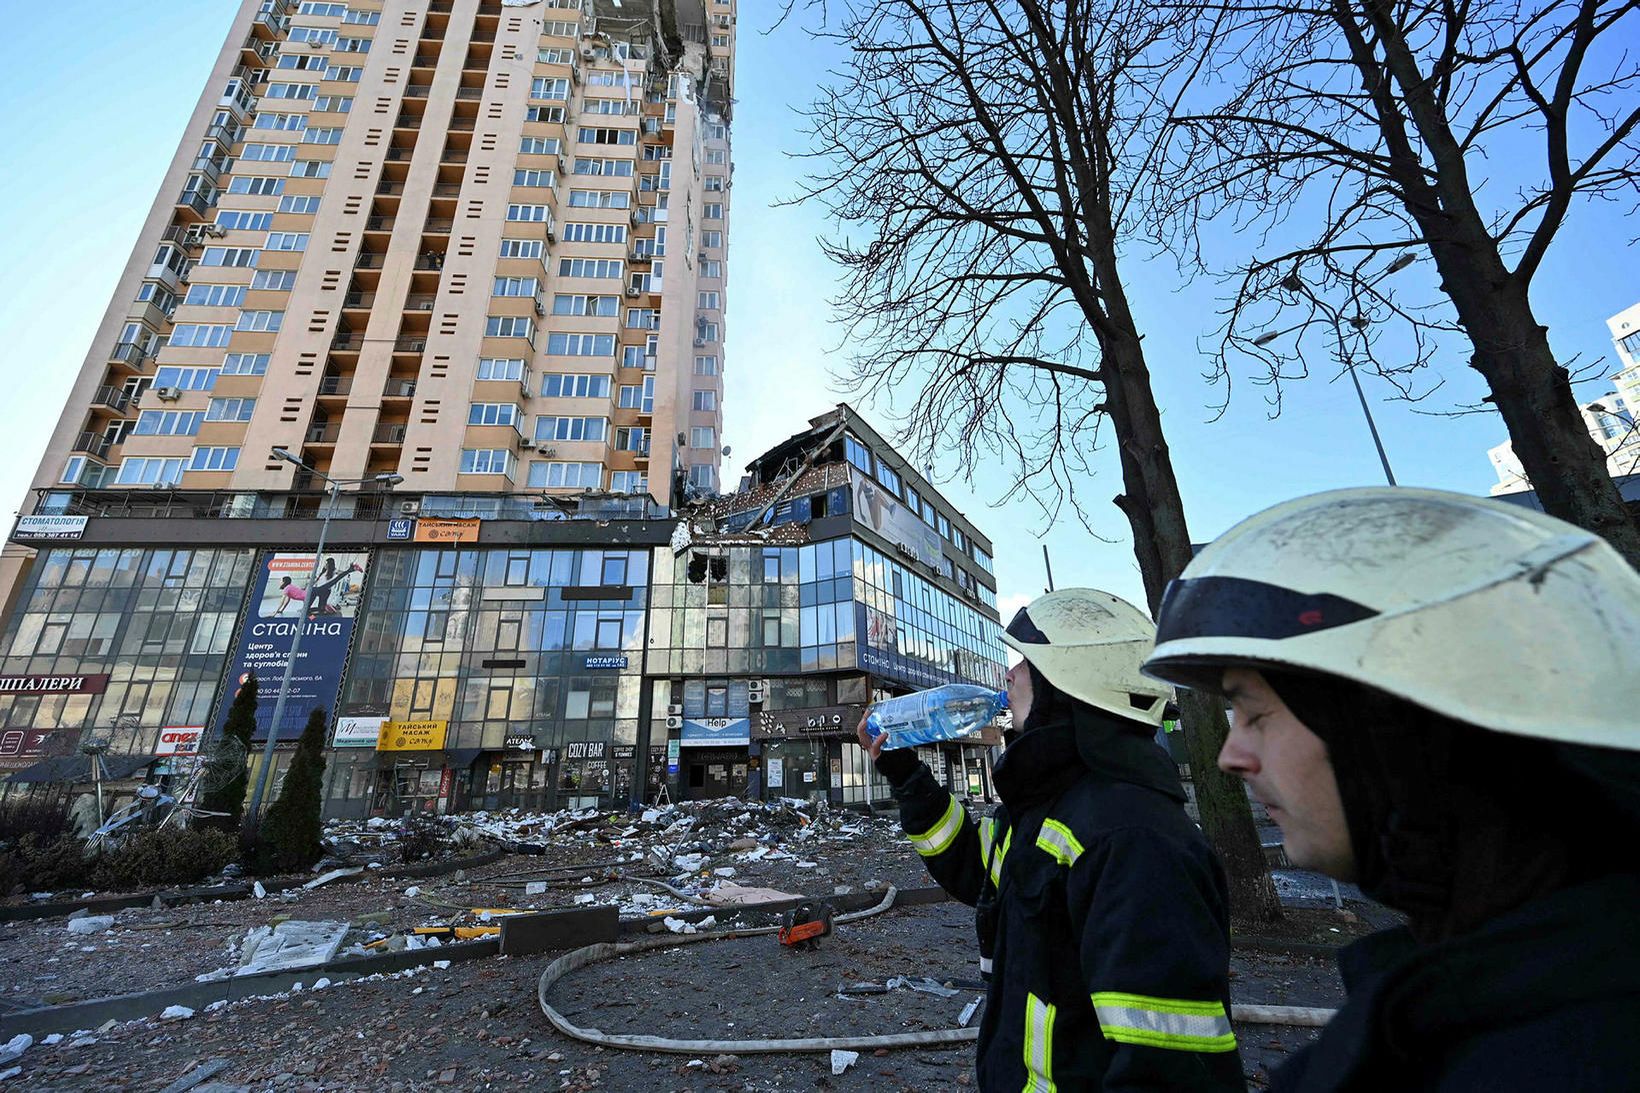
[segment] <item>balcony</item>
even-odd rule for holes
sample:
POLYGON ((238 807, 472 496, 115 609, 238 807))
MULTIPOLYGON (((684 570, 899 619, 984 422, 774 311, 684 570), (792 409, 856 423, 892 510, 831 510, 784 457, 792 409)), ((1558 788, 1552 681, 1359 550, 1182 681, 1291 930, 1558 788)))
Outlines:
POLYGON ((110 385, 105 385, 98 388, 90 400, 91 406, 96 409, 105 409, 115 413, 120 413, 130 404, 131 400, 130 394, 122 387, 110 385))
POLYGON ((361 351, 365 342, 363 334, 343 333, 337 333, 333 339, 329 349, 334 352, 356 353, 361 351))
POLYGON ((436 66, 438 58, 436 54, 417 54, 414 58, 412 62, 413 67, 423 68, 436 66))
POLYGON ((415 379, 389 378, 383 388, 382 397, 389 399, 408 399, 414 397, 417 385, 415 379))
POLYGON ((424 226, 424 232, 434 234, 449 234, 453 228, 453 219, 428 219, 424 226))
POLYGON ((418 257, 415 262, 414 269, 420 271, 435 271, 442 270, 445 258, 445 254, 441 252, 429 252, 418 257))
POLYGON ((446 148, 440 155, 440 164, 465 164, 468 160, 468 151, 464 149, 454 149, 446 148))
POLYGON ((213 123, 206 130, 205 139, 215 141, 226 146, 230 146, 241 139, 241 131, 237 125, 231 126, 220 123, 213 123))
POLYGON ((208 219, 213 203, 197 187, 190 185, 179 194, 175 204, 179 210, 190 211, 200 219, 208 219))
POLYGON ((427 338, 419 336, 399 336, 394 339, 392 351, 396 354, 419 354, 425 352, 427 344, 427 338))
POLYGON ((123 341, 116 344, 110 352, 109 359, 111 363, 123 365, 135 371, 141 369, 148 356, 147 352, 140 343, 123 341))
POLYGON ((71 447, 73 451, 87 453, 99 458, 104 457, 113 446, 105 435, 95 432, 88 431, 80 433, 71 447))
POLYGON ((345 294, 343 304, 344 308, 369 308, 374 305, 376 294, 372 292, 353 291, 345 294))
POLYGON ((402 195, 405 187, 403 181, 392 181, 384 180, 378 186, 375 192, 377 196, 393 196, 402 195))
POLYGON ((407 423, 378 424, 373 431, 371 441, 372 445, 402 445, 405 441, 407 433, 407 423))
POLYGON ((396 216, 382 216, 378 215, 368 217, 365 226, 366 232, 391 232, 396 222, 396 216))
POLYGON ((459 196, 461 187, 460 183, 439 183, 434 186, 432 190, 432 196, 435 198, 454 198, 459 196))
POLYGON ((476 119, 456 117, 451 120, 447 127, 447 131, 464 132, 471 132, 475 131, 476 119))
POLYGON ((333 445, 339 437, 341 422, 322 422, 309 425, 304 437, 304 443, 308 445, 333 445))
POLYGON ((394 127, 399 129, 418 130, 422 127, 423 118, 422 115, 401 115, 395 120, 394 127))
POLYGON ((433 310, 436 298, 435 294, 412 294, 406 297, 405 310, 429 312, 433 310))
POLYGON ((454 96, 458 100, 466 100, 470 101, 481 100, 483 96, 483 89, 480 87, 458 87, 454 96))
POLYGON ((382 269, 385 261, 385 255, 381 253, 361 251, 355 259, 354 267, 362 269, 382 269))
POLYGON ((352 376, 328 375, 321 378, 317 391, 319 397, 346 397, 351 393, 352 376))
POLYGON ((404 162, 409 160, 413 153, 413 148, 395 147, 388 148, 383 159, 387 162, 404 162))
POLYGON ((407 85, 405 92, 405 98, 427 98, 430 92, 430 85, 417 84, 419 85, 407 85))

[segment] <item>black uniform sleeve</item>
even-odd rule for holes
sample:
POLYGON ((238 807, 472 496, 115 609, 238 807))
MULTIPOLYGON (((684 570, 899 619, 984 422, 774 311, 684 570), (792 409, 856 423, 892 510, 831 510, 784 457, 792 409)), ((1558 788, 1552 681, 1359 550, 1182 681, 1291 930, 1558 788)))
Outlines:
POLYGON ((985 879, 985 866, 981 859, 979 828, 955 797, 939 784, 927 766, 919 761, 914 772, 893 785, 893 794, 900 806, 900 823, 934 879, 956 899, 971 906, 977 902, 985 879))
POLYGON ((1112 1044, 1112 1060, 1102 1087, 1103 1091, 1232 1089, 1240 1093, 1246 1088, 1229 1016, 1228 971, 1229 943, 1225 887, 1217 865, 1206 846, 1191 846, 1169 835, 1137 827, 1112 830, 1078 858, 1070 872, 1068 892, 1072 920, 1081 930, 1080 963, 1103 1037, 1112 1044))

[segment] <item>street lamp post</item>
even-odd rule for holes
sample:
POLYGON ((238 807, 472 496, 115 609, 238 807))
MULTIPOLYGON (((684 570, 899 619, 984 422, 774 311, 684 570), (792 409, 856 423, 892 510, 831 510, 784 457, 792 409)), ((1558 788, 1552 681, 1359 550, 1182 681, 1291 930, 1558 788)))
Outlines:
MULTIPOLYGON (((1355 367, 1352 354, 1344 352, 1344 361, 1366 420, 1375 448, 1388 484, 1393 486, 1397 484, 1355 367)), ((1365 287, 1370 288, 1386 277, 1407 268, 1417 260, 1417 254, 1409 252, 1399 256, 1365 287)), ((1259 347, 1267 346, 1289 331, 1269 332, 1254 339, 1253 344, 1259 347)), ((1348 321, 1358 330, 1363 330, 1369 322, 1362 314, 1348 321)), ((1301 285, 1295 273, 1291 274, 1288 279, 1296 285, 1301 285)))
MULTIPOLYGON (((307 628, 309 600, 304 599, 291 644, 267 734, 261 763, 247 812, 246 826, 253 832, 260 824, 259 810, 271 778, 272 764, 280 726, 303 636, 307 628)), ((403 482, 402 476, 392 473, 379 474, 370 479, 350 480, 334 479, 305 464, 286 449, 274 448, 273 455, 323 479, 328 485, 328 501, 325 505, 306 591, 310 597, 317 580, 330 522, 342 485, 378 482, 388 488, 403 482)))

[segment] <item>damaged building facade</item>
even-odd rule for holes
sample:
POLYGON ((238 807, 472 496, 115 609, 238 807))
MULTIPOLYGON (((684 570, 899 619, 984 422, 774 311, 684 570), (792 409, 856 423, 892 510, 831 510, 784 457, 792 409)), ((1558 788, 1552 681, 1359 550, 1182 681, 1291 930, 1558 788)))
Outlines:
MULTIPOLYGON (((1001 689, 1006 663, 997 614, 990 542, 846 404, 812 420, 809 428, 752 461, 738 491, 686 511, 672 550, 656 557, 646 671, 655 711, 665 711, 665 743, 657 730, 649 759, 651 787, 669 782, 674 796, 821 796, 841 805, 884 799, 888 794, 855 741, 855 727, 870 701, 950 682, 972 682, 1001 689)), ((979 738, 923 750, 936 775, 961 794, 990 795, 989 751, 1002 740, 990 727, 979 738)))

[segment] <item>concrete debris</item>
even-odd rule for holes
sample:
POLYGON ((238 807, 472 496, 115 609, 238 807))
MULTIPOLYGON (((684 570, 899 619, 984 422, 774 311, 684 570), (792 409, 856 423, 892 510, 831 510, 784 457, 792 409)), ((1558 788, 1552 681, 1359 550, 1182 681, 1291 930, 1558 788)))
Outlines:
POLYGON ((833 1049, 830 1056, 831 1074, 835 1076, 840 1076, 859 1059, 859 1053, 854 1051, 846 1051, 833 1049))
POLYGON ((888 980, 886 985, 889 990, 897 989, 902 987, 925 993, 933 994, 942 997, 952 997, 957 995, 959 991, 941 984, 937 981, 929 977, 913 977, 897 976, 888 980))
POLYGON ((663 917, 663 923, 668 930, 675 934, 692 934, 709 929, 716 924, 715 916, 708 916, 696 922, 691 922, 671 916, 663 917))
POLYGON ((265 887, 259 880, 253 883, 253 896, 257 899, 262 899, 266 897, 267 893, 265 887))
POLYGON ((720 883, 701 893, 700 898, 715 906, 731 906, 801 899, 801 895, 764 887, 752 887, 729 883, 720 883))
POLYGON ((196 1010, 180 1005, 173 1005, 166 1008, 160 1015, 160 1020, 186 1020, 194 1017, 196 1010))
POLYGON ((238 968, 224 969, 196 976, 196 982, 269 972, 298 969, 326 963, 335 958, 349 929, 346 922, 288 920, 273 926, 256 927, 249 932, 240 947, 240 962, 238 968))
POLYGON ((363 866, 333 869, 304 884, 303 889, 309 890, 318 888, 337 880, 349 877, 359 876, 365 871, 363 866))
POLYGON ((0 1050, 0 1066, 8 1065, 21 1057, 35 1043, 32 1035, 25 1033, 19 1033, 10 1039, 0 1050))
POLYGON ((110 915, 88 915, 82 917, 69 919, 66 925, 67 931, 74 935, 88 935, 105 932, 114 926, 114 917, 110 915))
POLYGON ((976 997, 964 1007, 960 1014, 958 1023, 959 1027, 966 1028, 970 1023, 983 1000, 981 997, 976 997))

